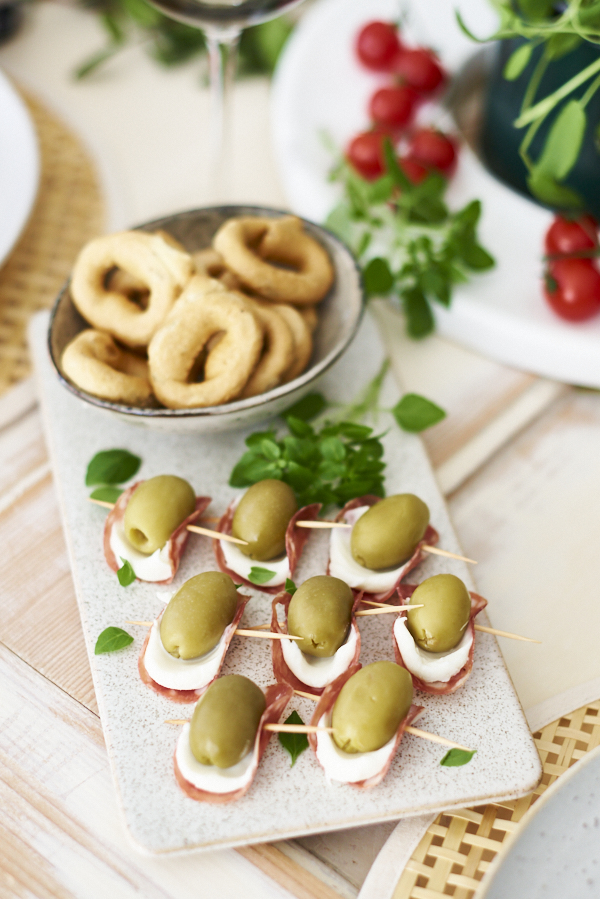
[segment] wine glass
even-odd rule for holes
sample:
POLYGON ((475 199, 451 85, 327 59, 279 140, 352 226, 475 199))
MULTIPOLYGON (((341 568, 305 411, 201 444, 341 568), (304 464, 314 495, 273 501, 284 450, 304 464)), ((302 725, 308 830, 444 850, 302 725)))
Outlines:
POLYGON ((207 186, 213 202, 219 202, 232 198, 226 197, 227 153, 229 141, 230 95, 236 67, 238 42, 243 28, 252 25, 256 25, 276 17, 285 11, 299 4, 303 0, 149 0, 153 5, 166 15, 188 25, 202 29, 206 38, 209 61, 209 75, 211 99, 209 164, 207 175, 207 186))

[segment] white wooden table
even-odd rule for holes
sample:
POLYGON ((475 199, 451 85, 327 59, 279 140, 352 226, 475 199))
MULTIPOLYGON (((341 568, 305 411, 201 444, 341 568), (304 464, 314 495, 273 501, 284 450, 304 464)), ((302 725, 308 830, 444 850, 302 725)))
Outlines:
MULTIPOLYGON (((5 551, 0 558, 0 696, 0 895, 10 897, 193 897, 355 897, 393 824, 313 837, 296 842, 167 859, 144 857, 129 846, 117 810, 33 388, 27 381, 0 400, 0 538, 5 551)), ((534 727, 600 695, 600 657, 596 649, 600 622, 597 496, 600 492, 600 397, 510 370, 434 337, 420 345, 406 340, 397 314, 380 307, 386 338, 400 385, 431 397, 448 411, 448 418, 423 436, 466 554, 479 560, 475 575, 479 590, 490 599, 489 614, 495 627, 539 637, 541 646, 505 641, 501 646, 518 693, 534 727)), ((131 48, 88 84, 75 84, 67 77, 77 62, 100 46, 103 38, 92 15, 45 3, 34 10, 18 39, 0 49, 0 65, 64 116, 93 149, 103 174, 111 229, 202 202, 199 169, 206 152, 207 97, 199 87, 197 69, 189 66, 165 73, 148 60, 139 47, 131 48)), ((233 195, 237 199, 285 207, 269 152, 267 82, 257 80, 238 85, 235 106, 233 195)))

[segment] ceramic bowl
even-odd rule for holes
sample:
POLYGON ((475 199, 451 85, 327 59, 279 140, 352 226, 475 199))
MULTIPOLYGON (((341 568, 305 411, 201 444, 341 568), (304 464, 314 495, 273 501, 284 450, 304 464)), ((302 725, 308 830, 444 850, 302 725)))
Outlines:
MULTIPOLYGON (((79 399, 103 412, 142 426, 176 432, 211 433, 255 425, 279 414, 317 386, 318 380, 345 351, 357 331, 363 312, 363 289, 359 270, 351 253, 335 236, 323 228, 304 220, 305 230, 325 247, 335 269, 334 285, 319 306, 319 324, 314 336, 313 354, 308 368, 296 379, 261 395, 212 407, 191 409, 139 408, 100 399, 81 390, 66 377, 61 367, 62 354, 68 343, 84 328, 89 327, 74 306, 67 282, 57 299, 51 317, 48 340, 51 359, 63 385, 79 399)), ((140 225, 140 231, 166 230, 191 252, 209 246, 213 236, 224 221, 234 216, 253 216, 279 217, 287 213, 269 208, 234 205, 205 208, 182 212, 140 225)))

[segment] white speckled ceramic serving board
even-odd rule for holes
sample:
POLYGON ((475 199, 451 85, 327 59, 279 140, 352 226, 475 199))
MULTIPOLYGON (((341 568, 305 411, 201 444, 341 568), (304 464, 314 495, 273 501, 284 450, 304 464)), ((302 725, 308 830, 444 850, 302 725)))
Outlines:
MULTIPOLYGON (((153 852, 170 852, 194 847, 213 848, 274 840, 366 824, 431 811, 520 796, 535 787, 541 775, 539 758, 494 638, 478 633, 473 674, 465 687, 448 698, 416 694, 415 700, 426 707, 418 726, 478 750, 470 765, 458 768, 440 767, 443 747, 406 735, 386 779, 373 790, 361 791, 346 785, 328 783, 310 750, 305 752, 294 766, 273 736, 248 794, 235 804, 220 806, 200 804, 186 797, 176 783, 171 762, 179 728, 164 723, 166 719, 188 717, 193 707, 174 704, 143 685, 137 673, 137 659, 146 630, 129 626, 136 636, 133 645, 117 653, 94 656, 96 636, 107 626, 123 626, 126 619, 147 620, 159 613, 165 597, 192 575, 216 567, 210 540, 192 534, 173 587, 136 583, 124 589, 104 561, 102 549, 103 509, 88 503, 84 479, 87 462, 99 450, 123 446, 142 457, 141 478, 170 472, 190 480, 197 492, 214 498, 208 514, 220 515, 236 492, 227 483, 230 471, 244 449, 244 431, 206 437, 161 434, 125 424, 79 402, 58 384, 46 352, 47 315, 41 313, 32 324, 31 337, 47 432, 78 599, 104 731, 120 800, 130 833, 139 846, 153 852)), ((414 491, 426 501, 443 547, 457 551, 457 541, 419 438, 400 432, 389 415, 383 413, 378 423, 384 437, 388 493, 414 491)), ((367 316, 351 348, 321 382, 320 389, 332 400, 349 401, 378 370, 382 360, 381 345, 372 320, 367 316)), ((269 641, 234 637, 222 673, 245 673, 263 688, 273 681, 269 641)), ((360 620, 363 664, 382 658, 393 659, 391 623, 385 615, 360 620)), ((296 573, 296 582, 326 571, 328 535, 312 533, 296 573)), ((453 572, 469 583, 469 573, 463 563, 431 557, 408 578, 413 582, 443 571, 453 572)), ((242 624, 248 626, 270 621, 271 596, 249 590, 253 595, 242 624)), ((284 716, 294 709, 308 722, 314 703, 294 696, 284 716)), ((394 405, 398 392, 389 376, 382 392, 384 405, 394 405)))

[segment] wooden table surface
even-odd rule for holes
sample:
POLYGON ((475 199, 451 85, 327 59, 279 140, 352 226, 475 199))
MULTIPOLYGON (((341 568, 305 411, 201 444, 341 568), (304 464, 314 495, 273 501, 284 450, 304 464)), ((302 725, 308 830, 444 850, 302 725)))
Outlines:
MULTIPOLYGON (((0 607, 0 895, 8 897, 147 897, 228 896, 331 899, 357 895, 371 865, 394 825, 384 825, 239 850, 167 858, 145 857, 131 848, 119 817, 86 654, 33 384, 27 381, 0 399, 0 527, 2 600, 0 607)), ((479 560, 474 574, 480 591, 490 599, 489 613, 494 626, 540 638, 541 646, 505 641, 500 645, 522 704, 533 711, 584 685, 600 697, 600 667, 596 638, 600 625, 597 497, 600 486, 600 396, 513 371, 435 337, 420 345, 406 340, 397 314, 382 306, 377 311, 400 385, 427 395, 446 409, 449 416, 422 437, 466 554, 479 560)), ((44 76, 63 110, 72 100, 71 118, 86 125, 82 97, 64 77, 69 65, 99 45, 96 22, 71 9, 38 9, 24 34, 0 55, 0 63, 44 95, 44 76), (66 43, 65 24, 82 38, 76 47, 66 43)), ((141 219, 197 200, 180 196, 192 162, 191 150, 185 147, 185 163, 172 184, 150 203, 139 182, 127 182, 127 220, 141 219)), ((240 200, 283 201, 265 160, 255 182, 240 174, 240 200)), ((103 90, 127 91, 129 56, 89 89, 99 104, 99 120, 107 113, 103 90)), ((263 111, 252 128, 264 128, 266 86, 258 83, 241 89, 263 111)), ((245 147, 252 158, 260 142, 253 129, 245 147)), ((160 74, 181 90, 184 75, 160 74)), ((147 79, 157 79, 151 64, 145 60, 147 79)))

